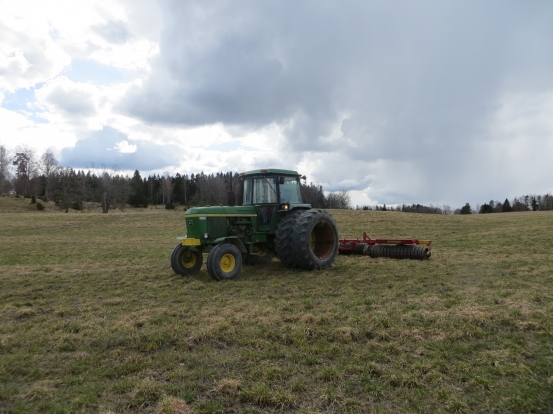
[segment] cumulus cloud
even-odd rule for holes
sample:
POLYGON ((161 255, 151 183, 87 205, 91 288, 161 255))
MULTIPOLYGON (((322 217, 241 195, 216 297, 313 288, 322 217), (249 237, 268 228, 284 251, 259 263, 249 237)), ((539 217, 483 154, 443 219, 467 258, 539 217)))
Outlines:
POLYGON ((89 117, 95 114, 98 108, 98 99, 99 91, 97 87, 87 83, 73 82, 64 76, 59 76, 46 84, 40 89, 37 92, 38 97, 41 102, 58 110, 71 117, 89 117))
MULTIPOLYGON (((255 0, 217 1, 138 0, 37 2, 6 0, 0 4, 0 101, 5 94, 4 106, 31 120, 43 117, 49 124, 20 127, 13 136, 40 138, 47 127, 54 137, 64 135, 65 158, 84 168, 88 162, 123 165, 141 169, 139 161, 171 171, 192 172, 274 167, 295 168, 329 190, 349 189, 356 198, 387 204, 410 202, 459 205, 528 192, 542 193, 552 189, 546 172, 553 139, 553 76, 553 4, 542 2, 466 1, 462 3, 433 1, 359 2, 255 0), (27 88, 37 101, 24 100, 20 88, 27 88), (113 127, 97 132, 104 124, 113 127)), ((4 119, 13 114, 2 111, 4 119)))
POLYGON ((13 92, 21 88, 30 88, 36 84, 47 80, 61 72, 70 62, 70 57, 48 36, 48 28, 44 25, 34 26, 30 24, 23 28, 17 26, 22 23, 15 17, 9 14, 0 13, 0 93, 4 91, 13 92))
POLYGON ((179 149, 172 145, 161 145, 146 141, 130 141, 126 135, 111 127, 105 127, 100 130, 91 133, 89 137, 77 141, 74 147, 66 147, 61 150, 60 164, 71 166, 75 168, 89 168, 103 166, 110 167, 115 166, 121 170, 133 170, 138 169, 144 171, 159 170, 179 163, 179 149))
POLYGON ((108 22, 101 24, 92 25, 91 27, 92 31, 96 33, 106 40, 111 43, 118 44, 123 44, 133 37, 132 36, 128 29, 123 21, 108 21, 108 22))
MULTIPOLYGON (((149 123, 195 126, 221 123, 248 131, 275 123, 282 134, 282 142, 274 146, 300 155, 300 161, 318 181, 335 190, 342 186, 361 191, 365 189, 382 202, 462 203, 469 194, 489 193, 501 183, 500 179, 486 183, 486 189, 480 191, 479 171, 486 169, 506 171, 505 165, 495 163, 490 147, 483 144, 494 140, 491 130, 505 94, 527 93, 533 95, 553 90, 553 43, 544 39, 553 39, 553 5, 541 2, 520 4, 499 2, 368 2, 362 3, 255 1, 202 3, 171 1, 163 3, 165 24, 158 55, 151 74, 140 87, 130 91, 122 103, 124 111, 149 123), (324 160, 324 164, 311 164, 309 157, 324 160)), ((543 147, 537 144, 530 153, 537 157, 543 147)), ((280 160, 293 158, 281 151, 277 156, 280 160)), ((550 107, 542 105, 540 111, 549 112, 550 107)), ((510 145, 512 137, 504 143, 510 145)))

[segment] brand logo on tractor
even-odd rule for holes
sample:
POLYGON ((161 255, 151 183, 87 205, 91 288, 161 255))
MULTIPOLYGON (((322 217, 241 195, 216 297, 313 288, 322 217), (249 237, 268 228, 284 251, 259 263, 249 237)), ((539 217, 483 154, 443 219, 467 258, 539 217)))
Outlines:
POLYGON ((188 223, 189 225, 193 225, 193 220, 189 220, 188 223))

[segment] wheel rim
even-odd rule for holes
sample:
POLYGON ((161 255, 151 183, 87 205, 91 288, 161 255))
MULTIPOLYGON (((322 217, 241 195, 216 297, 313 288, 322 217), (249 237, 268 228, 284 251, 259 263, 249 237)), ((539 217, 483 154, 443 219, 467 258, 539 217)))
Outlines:
POLYGON ((196 263, 196 255, 189 251, 184 253, 183 253, 181 257, 181 261, 182 265, 186 268, 193 268, 196 263))
POLYGON ((320 259, 325 259, 329 257, 333 252, 334 242, 334 234, 331 226, 325 222, 321 222, 314 226, 310 236, 310 243, 313 254, 320 259))
POLYGON ((229 253, 227 253, 221 258, 220 262, 220 266, 223 271, 223 272, 228 273, 232 271, 235 267, 236 263, 235 259, 233 255, 229 253))

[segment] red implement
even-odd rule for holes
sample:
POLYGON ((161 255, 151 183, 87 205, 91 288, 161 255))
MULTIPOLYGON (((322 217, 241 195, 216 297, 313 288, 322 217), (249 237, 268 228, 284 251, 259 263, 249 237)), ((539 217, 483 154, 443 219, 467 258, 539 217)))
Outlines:
POLYGON ((344 254, 349 254, 353 253, 367 255, 374 257, 381 257, 402 258, 417 259, 422 260, 430 258, 431 254, 431 248, 432 242, 429 240, 405 239, 372 239, 363 232, 363 238, 349 239, 340 239, 339 253, 344 254), (424 244, 426 247, 419 246, 424 244))

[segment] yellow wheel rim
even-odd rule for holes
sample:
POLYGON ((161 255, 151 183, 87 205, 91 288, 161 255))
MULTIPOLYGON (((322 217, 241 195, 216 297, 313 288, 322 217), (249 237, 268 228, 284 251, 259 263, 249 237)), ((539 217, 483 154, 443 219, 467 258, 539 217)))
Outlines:
POLYGON ((236 263, 235 259, 233 255, 229 253, 227 253, 221 258, 220 262, 220 266, 223 271, 223 272, 228 273, 232 271, 235 267, 236 263))
POLYGON ((181 257, 181 261, 182 265, 186 268, 193 268, 196 263, 196 255, 189 251, 184 253, 181 257))

